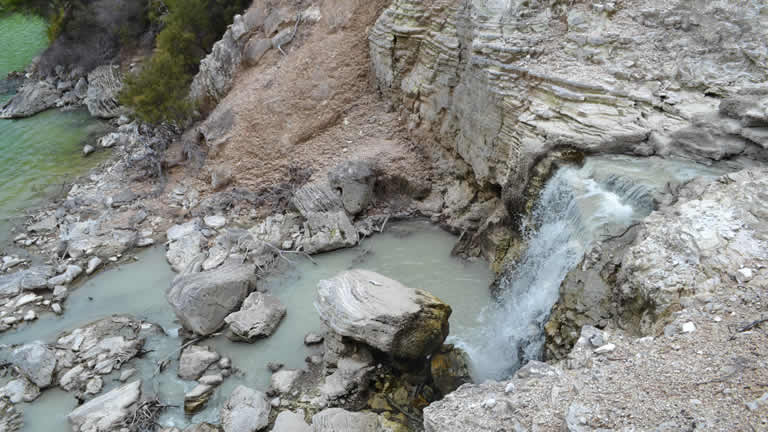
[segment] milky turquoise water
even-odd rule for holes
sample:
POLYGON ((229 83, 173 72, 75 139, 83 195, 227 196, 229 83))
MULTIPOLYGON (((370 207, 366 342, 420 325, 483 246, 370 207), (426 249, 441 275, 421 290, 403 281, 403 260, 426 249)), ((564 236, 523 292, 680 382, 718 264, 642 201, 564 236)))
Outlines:
POLYGON ((0 77, 4 78, 9 72, 23 70, 30 61, 44 50, 47 44, 46 28, 45 21, 38 17, 16 14, 0 18, 0 77))
MULTIPOLYGON (((0 243, 7 238, 10 227, 21 220, 25 209, 40 205, 65 182, 85 173, 105 158, 105 153, 87 158, 82 157, 82 143, 89 137, 94 137, 105 130, 102 123, 94 120, 83 110, 65 112, 50 110, 30 118, 17 120, 0 120, 0 243)), ((45 22, 39 18, 17 14, 0 18, 0 79, 5 77, 9 71, 21 70, 46 47, 45 22)), ((0 105, 10 98, 11 94, 0 94, 0 105)))

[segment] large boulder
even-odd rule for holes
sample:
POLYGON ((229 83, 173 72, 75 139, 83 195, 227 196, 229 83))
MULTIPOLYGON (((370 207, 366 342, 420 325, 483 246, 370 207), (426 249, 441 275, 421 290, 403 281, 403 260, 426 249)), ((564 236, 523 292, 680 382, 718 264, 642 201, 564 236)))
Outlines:
POLYGON ((141 381, 136 381, 115 389, 82 405, 70 413, 67 418, 75 432, 105 432, 113 430, 124 420, 136 410, 140 394, 141 381))
POLYGON ((259 292, 254 292, 247 297, 240 310, 229 315, 224 319, 232 332, 227 334, 231 339, 252 342, 259 338, 270 336, 275 330, 285 315, 286 313, 286 308, 276 297, 259 292))
POLYGON ((56 87, 52 84, 46 81, 41 81, 27 83, 18 90, 17 94, 0 108, 0 118, 19 118, 31 116, 55 106, 60 94, 56 87))
POLYGON ((43 343, 39 341, 35 341, 16 348, 11 352, 10 358, 10 362, 18 368, 28 379, 40 388, 46 388, 51 384, 54 370, 56 365, 56 354, 43 343))
POLYGON ((331 187, 341 191, 341 197, 344 208, 350 214, 355 215, 364 210, 370 202, 373 195, 374 184, 376 179, 374 171, 370 163, 356 160, 343 162, 332 169, 328 175, 329 182, 331 187))
POLYGON ((224 432, 254 432, 262 430, 268 425, 271 408, 265 394, 247 387, 240 385, 233 392, 221 410, 220 417, 224 432))
POLYGON ((436 297, 425 291, 407 287, 396 281, 371 271, 361 270, 344 271, 332 279, 320 281, 314 305, 324 323, 338 334, 368 345, 395 357, 408 360, 421 359, 434 352, 447 337, 449 328, 448 321, 451 314, 451 308, 436 297))
POLYGON ((209 335, 221 327, 225 319, 243 300, 251 289, 254 279, 254 269, 252 265, 228 263, 210 271, 198 273, 188 273, 177 276, 172 283, 166 297, 175 313, 185 328, 200 335, 209 335))
POLYGON ((119 66, 104 65, 96 68, 88 74, 88 88, 85 103, 91 115, 96 117, 105 118, 112 118, 117 117, 122 113, 118 101, 118 95, 122 88, 122 77, 119 66))

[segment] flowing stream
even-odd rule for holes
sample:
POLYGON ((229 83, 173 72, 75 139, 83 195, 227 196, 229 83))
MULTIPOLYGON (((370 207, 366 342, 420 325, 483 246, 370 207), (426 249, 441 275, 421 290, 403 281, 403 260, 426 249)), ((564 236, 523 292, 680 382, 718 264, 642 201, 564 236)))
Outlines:
POLYGON ((527 240, 527 249, 514 268, 504 274, 500 281, 498 298, 480 313, 477 327, 471 332, 471 337, 459 340, 459 345, 467 351, 472 359, 476 380, 505 378, 527 361, 539 357, 545 341, 543 327, 559 295, 560 284, 571 269, 578 264, 590 246, 602 236, 615 235, 646 216, 653 210, 655 193, 664 191, 668 183, 681 183, 700 176, 716 177, 726 172, 727 168, 713 168, 681 160, 614 156, 588 157, 583 167, 566 167, 559 169, 544 187, 533 210, 531 218, 522 230, 527 240))

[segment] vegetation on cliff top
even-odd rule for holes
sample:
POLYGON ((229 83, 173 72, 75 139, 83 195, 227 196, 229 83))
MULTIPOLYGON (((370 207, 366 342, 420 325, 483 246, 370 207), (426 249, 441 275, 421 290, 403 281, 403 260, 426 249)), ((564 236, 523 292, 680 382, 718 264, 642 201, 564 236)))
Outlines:
POLYGON ((139 73, 127 78, 121 97, 121 103, 131 108, 142 121, 155 124, 166 121, 179 123, 188 117, 194 106, 187 96, 190 84, 199 67, 200 61, 224 32, 236 13, 241 12, 248 4, 248 0, 150 0, 148 9, 150 19, 161 23, 162 29, 157 36, 154 53, 139 73))

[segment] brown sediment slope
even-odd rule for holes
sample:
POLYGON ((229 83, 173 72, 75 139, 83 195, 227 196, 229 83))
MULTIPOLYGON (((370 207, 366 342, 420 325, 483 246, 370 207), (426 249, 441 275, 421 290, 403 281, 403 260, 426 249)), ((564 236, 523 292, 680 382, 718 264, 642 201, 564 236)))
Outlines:
MULTIPOLYGON (((382 160, 397 172, 428 176, 429 166, 422 156, 414 150, 401 125, 400 118, 380 99, 371 83, 367 33, 388 1, 327 0, 310 7, 287 2, 255 2, 251 10, 261 9, 268 17, 277 10, 285 18, 284 29, 296 28, 295 38, 280 49, 271 49, 251 68, 244 63, 229 93, 219 103, 202 127, 217 130, 216 137, 208 140, 208 167, 228 167, 232 172, 235 185, 256 190, 286 181, 292 168, 310 169, 316 179, 341 160, 361 158, 382 160), (223 118, 232 119, 222 131, 215 125, 223 118), (305 12, 297 27, 294 21, 300 10, 305 12)), ((258 28, 250 40, 262 37, 258 28)))

